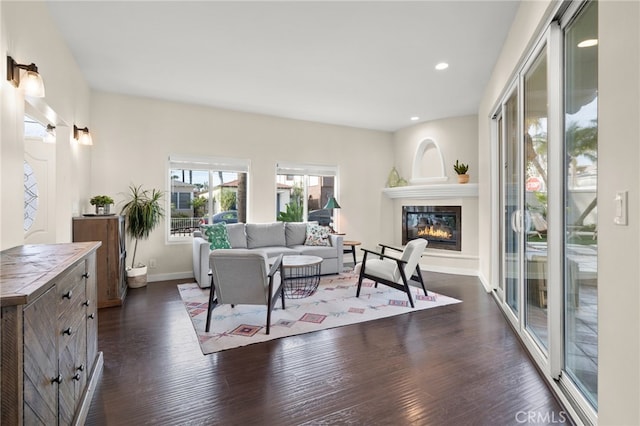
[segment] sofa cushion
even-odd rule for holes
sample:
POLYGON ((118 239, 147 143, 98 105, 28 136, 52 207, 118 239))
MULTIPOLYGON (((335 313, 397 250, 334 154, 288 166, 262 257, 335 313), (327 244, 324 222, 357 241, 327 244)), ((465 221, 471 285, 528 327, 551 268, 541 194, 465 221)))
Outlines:
POLYGON ((291 246, 290 248, 298 251, 300 255, 317 256, 321 257, 324 259, 332 258, 336 258, 338 255, 337 251, 335 247, 327 246, 315 246, 301 245, 291 246))
POLYGON ((285 222, 285 231, 286 245, 289 246, 300 245, 304 244, 306 238, 306 234, 307 224, 303 222, 285 222))
POLYGON ((306 237, 304 245, 311 246, 330 246, 329 231, 328 227, 312 224, 307 224, 306 229, 306 237))
POLYGON ((269 246, 271 247, 266 247, 255 249, 264 253, 269 258, 277 257, 278 255, 283 254, 284 256, 291 255, 299 255, 300 253, 299 251, 288 247, 282 246, 269 246))
POLYGON ((286 246, 285 231, 283 222, 273 222, 275 223, 257 224, 246 224, 245 229, 247 237, 247 248, 251 249, 256 248, 274 246, 286 246))
POLYGON ((226 223, 222 223, 214 224, 205 227, 205 234, 210 244, 210 250, 221 249, 229 249, 231 248, 226 227, 226 223))
POLYGON ((247 240, 245 232, 245 223, 237 223, 235 224, 227 224, 226 227, 231 248, 238 248, 247 249, 247 240))

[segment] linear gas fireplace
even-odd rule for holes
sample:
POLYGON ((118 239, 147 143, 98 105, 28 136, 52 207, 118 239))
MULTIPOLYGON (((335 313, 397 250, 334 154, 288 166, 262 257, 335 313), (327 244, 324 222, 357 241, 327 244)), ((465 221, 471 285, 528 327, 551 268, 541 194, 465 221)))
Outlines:
POLYGON ((448 250, 461 251, 461 206, 403 206, 402 223, 402 244, 417 238, 423 238, 428 240, 428 248, 432 248, 448 250))

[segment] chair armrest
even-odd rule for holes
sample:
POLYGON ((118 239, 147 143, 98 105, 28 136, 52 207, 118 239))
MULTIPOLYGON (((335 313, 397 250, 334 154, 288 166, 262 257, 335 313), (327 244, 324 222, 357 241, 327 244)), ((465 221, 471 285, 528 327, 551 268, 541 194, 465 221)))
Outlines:
POLYGON ((276 272, 280 269, 283 256, 283 254, 280 254, 276 259, 272 265, 270 270, 268 274, 269 277, 273 277, 276 272))
POLYGON ((391 256, 387 255, 383 253, 370 250, 363 248, 360 249, 366 253, 370 253, 374 255, 378 256, 382 258, 385 258, 398 262, 399 266, 400 265, 408 263, 407 261, 391 256))
POLYGON ((384 252, 384 249, 391 249, 400 252, 404 251, 403 250, 397 247, 392 246, 380 243, 378 245, 382 247, 383 248, 382 252, 384 252))

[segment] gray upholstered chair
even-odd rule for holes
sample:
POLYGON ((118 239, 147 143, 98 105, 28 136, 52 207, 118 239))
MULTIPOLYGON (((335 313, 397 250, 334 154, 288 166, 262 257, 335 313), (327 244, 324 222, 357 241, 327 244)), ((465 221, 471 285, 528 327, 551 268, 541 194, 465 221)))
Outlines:
POLYGON ((270 332, 271 313, 279 297, 282 301, 282 308, 285 309, 284 293, 280 270, 283 255, 278 256, 270 267, 266 254, 260 251, 243 249, 219 249, 211 252, 210 257, 211 275, 211 284, 207 317, 205 330, 209 332, 212 310, 219 304, 230 304, 234 306, 238 304, 265 305, 267 309, 266 334, 270 332))
POLYGON ((410 288, 410 283, 412 279, 418 282, 427 296, 427 292, 419 267, 419 261, 428 242, 424 239, 415 239, 407 243, 400 257, 395 257, 385 254, 385 248, 394 248, 390 246, 382 245, 381 253, 361 248, 365 253, 362 261, 360 265, 360 270, 356 297, 359 297, 360 292, 363 279, 367 278, 375 282, 377 288, 378 283, 386 285, 397 289, 406 292, 411 306, 414 307, 414 304, 410 288))

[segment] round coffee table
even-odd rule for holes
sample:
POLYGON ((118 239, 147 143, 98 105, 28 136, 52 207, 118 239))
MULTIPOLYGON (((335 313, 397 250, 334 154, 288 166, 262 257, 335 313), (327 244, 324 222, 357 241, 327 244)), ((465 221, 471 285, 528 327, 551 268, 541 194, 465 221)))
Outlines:
POLYGON ((315 293, 320 281, 320 269, 323 258, 317 256, 297 255, 287 255, 282 257, 282 266, 285 297, 292 299, 304 298, 310 296, 315 293))

